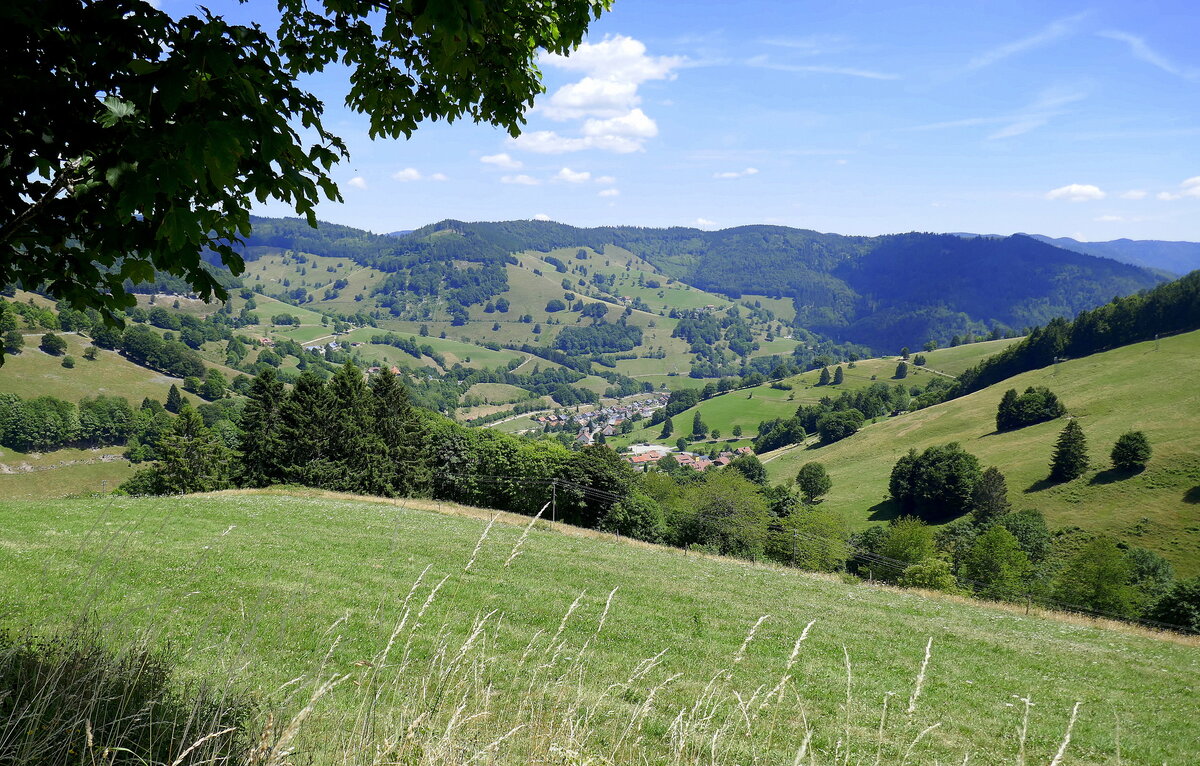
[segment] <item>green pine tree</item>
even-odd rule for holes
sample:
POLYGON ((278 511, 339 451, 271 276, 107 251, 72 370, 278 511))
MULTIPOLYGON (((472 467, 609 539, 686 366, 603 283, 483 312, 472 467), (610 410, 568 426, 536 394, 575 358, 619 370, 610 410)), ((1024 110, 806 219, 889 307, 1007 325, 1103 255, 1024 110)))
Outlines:
POLYGON ((820 386, 829 385, 831 381, 830 373, 827 367, 823 367, 819 376, 818 385, 820 386))
POLYGON ((403 496, 421 495, 428 491, 430 480, 430 469, 424 458, 424 435, 421 422, 411 403, 408 391, 401 381, 387 369, 372 378, 370 386, 375 408, 374 420, 375 432, 380 441, 385 459, 384 482, 384 494, 403 496))
POLYGON ((331 401, 324 382, 311 370, 307 370, 299 376, 279 410, 282 453, 281 467, 286 481, 321 487, 331 481, 336 468, 329 459, 330 421, 331 401))
POLYGON ((701 413, 698 411, 694 414, 692 430, 692 439, 698 439, 705 438, 708 432, 708 428, 701 417, 701 413))
POLYGON ((351 362, 346 362, 333 376, 327 386, 332 410, 330 414, 329 459, 338 469, 330 487, 337 490, 382 495, 386 482, 384 475, 387 471, 382 464, 383 446, 374 429, 375 406, 360 369, 351 362))
POLYGON ((1149 442, 1143 431, 1131 431, 1123 434, 1118 438, 1111 452, 1111 459, 1114 466, 1119 470, 1132 472, 1143 470, 1151 456, 1152 452, 1149 442))
POLYGON ((659 436, 660 439, 667 439, 672 435, 673 429, 673 423, 671 417, 668 415, 664 421, 662 430, 659 436))
POLYGON ((260 487, 284 481, 284 451, 280 433, 281 427, 280 413, 285 397, 284 385, 279 381, 273 368, 266 367, 253 381, 247 393, 247 402, 243 410, 240 423, 241 431, 240 445, 241 457, 237 473, 237 481, 241 486, 260 487))
POLYGON ((183 404, 183 397, 180 391, 176 385, 172 384, 169 389, 166 399, 165 408, 168 412, 179 413, 183 404))
POLYGON ((1002 432, 1018 427, 1018 392, 1014 389, 1009 389, 1003 395, 998 407, 996 417, 996 430, 1002 432))
POLYGON ((155 466, 137 472, 129 481, 122 485, 123 490, 132 494, 180 494, 219 490, 229 487, 230 453, 217 436, 205 426, 202 417, 191 406, 184 406, 175 420, 170 434, 163 439, 159 448, 160 460, 155 466))
POLYGON ((835 370, 832 381, 833 385, 841 385, 844 381, 844 370, 840 365, 835 368, 835 370))
POLYGON ((1082 475, 1088 469, 1088 458, 1086 446, 1086 439, 1082 429, 1077 420, 1071 419, 1061 433, 1055 446, 1050 469, 1050 479, 1061 482, 1070 481, 1082 475))
POLYGON ((976 524, 980 526, 985 526, 1005 515, 1011 511, 1011 506, 1007 497, 1007 487, 1005 478, 998 468, 993 466, 985 470, 976 483, 972 493, 973 517, 976 524))

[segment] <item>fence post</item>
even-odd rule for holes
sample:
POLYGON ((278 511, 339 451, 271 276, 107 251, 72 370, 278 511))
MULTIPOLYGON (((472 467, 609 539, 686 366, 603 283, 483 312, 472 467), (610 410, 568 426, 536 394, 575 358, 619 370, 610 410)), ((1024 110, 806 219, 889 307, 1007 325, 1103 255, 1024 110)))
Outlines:
POLYGON ((552 498, 551 502, 552 520, 555 523, 557 519, 556 514, 556 491, 557 479, 552 479, 551 483, 552 489, 552 498))

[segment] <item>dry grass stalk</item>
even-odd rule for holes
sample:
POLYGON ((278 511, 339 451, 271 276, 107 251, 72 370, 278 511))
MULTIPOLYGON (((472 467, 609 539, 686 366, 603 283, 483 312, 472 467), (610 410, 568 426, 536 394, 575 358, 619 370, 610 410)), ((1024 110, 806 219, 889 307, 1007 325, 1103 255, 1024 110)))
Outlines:
POLYGON ((931 655, 932 637, 929 637, 925 650, 925 654, 917 676, 915 686, 906 711, 910 715, 915 713, 918 699, 922 690, 928 665, 931 655))
POLYGON ((759 628, 766 619, 768 619, 769 615, 762 615, 751 628, 747 634, 743 642, 733 657, 733 664, 739 664, 744 658, 745 652, 751 642, 754 638, 759 628))
POLYGON ((537 514, 530 518, 522 533, 515 544, 509 556, 504 564, 505 568, 509 567, 512 562, 520 555, 521 549, 525 542, 533 526, 547 509, 551 505, 548 501, 539 511, 537 514))
POLYGON ((493 525, 499 517, 499 513, 493 516, 484 529, 473 550, 469 560, 464 568, 464 572, 470 571, 476 560, 476 558, 485 542, 493 525))
POLYGON ((1071 739, 1073 728, 1076 722, 1079 708, 1082 703, 1076 702, 1072 709, 1064 737, 1049 766, 1057 766, 1061 763, 1071 739))

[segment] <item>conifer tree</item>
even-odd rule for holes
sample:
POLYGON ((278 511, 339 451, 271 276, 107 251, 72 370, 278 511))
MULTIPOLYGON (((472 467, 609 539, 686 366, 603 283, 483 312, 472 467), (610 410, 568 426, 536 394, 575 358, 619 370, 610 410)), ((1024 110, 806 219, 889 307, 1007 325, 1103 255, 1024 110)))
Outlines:
POLYGON ((662 430, 659 436, 660 439, 667 439, 672 435, 673 429, 673 423, 670 415, 668 415, 664 421, 662 430))
POLYGON ((202 418, 192 407, 184 405, 174 422, 170 434, 163 439, 159 448, 160 460, 156 465, 138 472, 120 488, 133 494, 175 494, 211 491, 226 488, 229 484, 230 453, 215 434, 205 426, 202 418))
POLYGON ((324 486, 334 471, 329 459, 329 440, 331 408, 330 398, 323 381, 311 370, 306 370, 299 377, 280 408, 280 434, 283 458, 281 462, 285 480, 312 486, 324 486))
POLYGON ((1117 469, 1125 471, 1142 471, 1151 456, 1152 451, 1146 435, 1140 431, 1130 431, 1121 435, 1115 443, 1111 453, 1111 459, 1113 464, 1117 469))
POLYGON ((839 365, 835 370, 833 377, 832 383, 835 385, 841 385, 844 381, 844 372, 843 368, 839 365))
POLYGON ((381 442, 385 463, 382 474, 384 481, 383 494, 406 496, 423 494, 429 485, 430 479, 429 467, 422 458, 424 438, 421 425, 406 388, 389 370, 383 370, 371 380, 370 388, 374 401, 374 418, 375 432, 381 442))
POLYGON ((692 431, 693 438, 704 438, 708 432, 708 428, 702 419, 701 414, 698 409, 694 416, 692 431))
POLYGON ((1071 419, 1061 433, 1055 446, 1050 469, 1050 479, 1063 482, 1072 480, 1082 475, 1088 469, 1088 460, 1085 435, 1077 420, 1071 419))
POLYGON ((1016 389, 1009 389, 1003 395, 998 407, 996 417, 996 431, 1003 432, 1015 428, 1018 420, 1017 409, 1018 394, 1016 389))
POLYGON ((382 445, 374 429, 375 408, 360 369, 351 362, 346 362, 333 376, 327 386, 331 408, 329 423, 329 460, 337 467, 337 475, 326 486, 345 491, 371 493, 378 493, 382 491, 384 469, 379 458, 383 453, 382 445))
POLYGON ((254 380, 247 394, 248 400, 243 410, 240 425, 242 433, 240 443, 241 459, 238 474, 238 483, 243 486, 260 487, 284 481, 284 451, 280 433, 282 428, 280 413, 284 400, 284 385, 278 380, 274 368, 266 367, 254 380))
POLYGON ((823 367, 819 376, 818 385, 820 386, 829 385, 831 381, 830 373, 827 367, 823 367))
POLYGON ((898 363, 894 376, 895 379, 903 379, 907 377, 908 373, 908 363, 901 361, 903 362, 898 363))
POLYGON ((973 516, 976 524, 980 526, 984 526, 1009 513, 1011 509, 1007 496, 1007 488, 1005 478, 998 468, 993 466, 986 469, 977 482, 972 493, 973 516))
POLYGON ((165 409, 170 412, 178 414, 182 408, 183 402, 183 397, 180 391, 176 385, 172 384, 169 389, 166 399, 165 405, 165 409))

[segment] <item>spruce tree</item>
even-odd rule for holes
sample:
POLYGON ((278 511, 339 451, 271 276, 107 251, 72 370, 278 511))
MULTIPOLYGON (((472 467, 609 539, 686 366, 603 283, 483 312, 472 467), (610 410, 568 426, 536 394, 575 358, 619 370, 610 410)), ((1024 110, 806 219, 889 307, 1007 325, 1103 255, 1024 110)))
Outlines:
POLYGON ((835 370, 833 377, 832 383, 835 385, 841 385, 844 381, 844 373, 843 368, 839 365, 835 370))
POLYGON ((818 385, 820 386, 829 385, 831 381, 831 377, 829 371, 827 367, 823 367, 819 376, 818 385))
POLYGON ((662 430, 659 436, 660 439, 667 439, 672 435, 673 429, 673 423, 670 415, 668 415, 664 421, 662 430))
POLYGON ((1007 488, 1005 478, 998 468, 993 466, 986 469, 977 482, 972 493, 972 501, 974 522, 980 526, 984 526, 1011 512, 1011 506, 1007 497, 1007 488))
POLYGON ((285 394, 284 385, 279 381, 273 368, 267 367, 254 379, 247 394, 248 400, 243 410, 240 423, 241 431, 240 447, 241 457, 236 479, 241 486, 261 487, 284 481, 284 452, 280 434, 282 426, 280 416, 285 394))
POLYGON ((169 389, 166 399, 165 405, 165 409, 170 412, 178 414, 183 404, 183 397, 180 391, 176 385, 172 384, 169 389))
POLYGON ((1115 443, 1111 453, 1111 459, 1113 464, 1117 469, 1130 472, 1143 470, 1151 455, 1152 451, 1146 435, 1140 431, 1130 431, 1121 435, 1115 443))
POLYGON ((311 370, 306 370, 299 377, 280 408, 280 434, 283 458, 280 462, 286 481, 315 486, 325 486, 334 470, 329 459, 329 451, 331 404, 324 382, 311 370))
POLYGON ((1063 482, 1072 480, 1082 475, 1088 469, 1088 460, 1085 435, 1077 420, 1071 419, 1061 433, 1055 446, 1050 469, 1050 479, 1063 482))
POLYGON ((330 488, 353 492, 370 493, 382 493, 384 471, 380 459, 384 449, 374 430, 374 402, 364 381, 362 371, 353 362, 346 362, 334 375, 327 386, 332 410, 330 419, 329 458, 337 467, 338 473, 330 488))
POLYGON ((1003 395, 998 407, 996 417, 996 430, 999 432, 1007 431, 1017 427, 1018 417, 1017 409, 1018 407, 1018 392, 1014 389, 1009 389, 1003 395))
POLYGON ((907 377, 908 373, 908 367, 907 363, 902 361, 903 362, 898 363, 894 376, 895 379, 903 379, 907 377))
POLYGON ((172 426, 170 434, 163 439, 159 449, 161 459, 153 467, 139 471, 128 481, 121 488, 131 494, 178 494, 211 491, 226 488, 229 484, 230 453, 213 432, 206 428, 200 415, 191 406, 184 406, 172 426))
POLYGON ((704 438, 708 432, 708 428, 702 419, 701 414, 698 409, 694 416, 693 420, 692 435, 694 439, 704 438))
POLYGON ((384 481, 384 494, 406 496, 423 494, 429 486, 430 476, 429 467, 423 459, 424 435, 420 421, 411 403, 407 389, 389 370, 383 370, 372 379, 370 387, 374 402, 374 420, 375 432, 380 441, 386 463, 382 474, 384 481))

